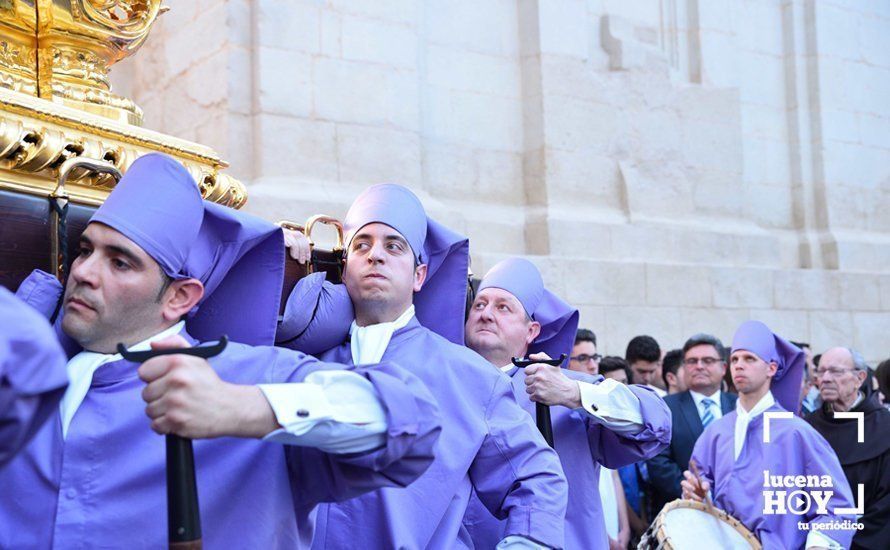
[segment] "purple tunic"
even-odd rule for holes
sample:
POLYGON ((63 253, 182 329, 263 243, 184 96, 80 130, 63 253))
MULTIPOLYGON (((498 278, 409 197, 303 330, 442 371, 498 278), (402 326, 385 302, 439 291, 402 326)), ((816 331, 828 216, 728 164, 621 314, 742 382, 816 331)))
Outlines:
POLYGON ((7 463, 18 450, 22 448, 57 407, 67 385, 66 358, 54 335, 53 329, 39 313, 5 289, 0 286, 0 376, 0 467, 7 463))
MULTIPOLYGON (((0 548, 94 547, 111 548, 163 548, 167 539, 164 437, 152 433, 140 394, 145 385, 136 376, 137 365, 122 360, 99 367, 63 441, 58 408, 32 441, 0 474, 4 494, 0 502, 0 548)), ((436 408, 430 395, 410 374, 385 363, 355 370, 373 383, 387 412, 387 445, 373 452, 333 456, 311 448, 281 446, 251 439, 223 438, 193 442, 205 548, 297 548, 308 545, 312 532, 309 514, 318 502, 346 499, 381 486, 405 486, 414 479, 432 462, 433 448, 439 432, 436 408)), ((344 367, 319 362, 312 357, 280 348, 247 346, 231 342, 225 352, 209 361, 223 380, 241 384, 297 382, 313 371, 344 367)))
MULTIPOLYGON (((808 523, 810 527, 823 522, 853 520, 853 515, 836 515, 834 509, 853 507, 851 490, 836 455, 824 438, 803 420, 796 416, 790 419, 774 419, 770 421, 770 443, 763 443, 764 414, 760 414, 751 420, 739 458, 734 461, 734 435, 737 412, 733 411, 709 425, 696 442, 692 458, 699 464, 702 476, 710 482, 715 506, 725 511, 740 521, 757 536, 765 549, 780 548, 791 550, 804 548, 808 532, 799 528, 798 522, 808 523), (815 503, 804 514, 764 514, 764 491, 785 491, 789 493, 796 490, 811 491, 835 491, 827 506, 827 513, 819 515, 815 503), (830 476, 833 488, 764 487, 764 470, 772 476, 830 476)), ((822 533, 848 548, 853 534, 851 529, 818 529, 822 533)), ((776 403, 766 412, 781 412, 786 410, 776 403)))
MULTIPOLYGON (((564 518, 567 495, 566 482, 556 453, 547 446, 528 414, 516 403, 508 378, 471 350, 451 343, 412 319, 406 327, 396 330, 382 359, 398 361, 420 379, 436 397, 442 412, 443 428, 435 460, 428 470, 406 489, 381 489, 343 503, 320 505, 313 548, 367 548, 446 549, 474 547, 462 520, 473 489, 487 508, 500 518, 506 518, 505 534, 520 535, 558 549, 564 545, 564 518)), ((324 360, 351 363, 350 345, 346 343, 323 355, 324 360)))
MULTIPOLYGON (((613 469, 652 457, 670 442, 671 418, 667 405, 650 389, 636 384, 628 387, 640 401, 644 427, 639 433, 631 435, 619 434, 592 420, 586 413, 562 407, 551 407, 554 443, 569 485, 565 525, 567 550, 608 548, 608 537, 606 533, 599 490, 600 465, 613 469)), ((504 536, 504 522, 499 521, 490 514, 475 496, 463 520, 477 548, 493 548, 504 536)), ((526 392, 524 369, 514 368, 506 372, 511 378, 513 393, 532 418, 535 413, 535 403, 530 400, 526 392)), ((573 371, 564 371, 565 375, 575 380, 597 384, 603 380, 603 376, 593 376, 573 371)))

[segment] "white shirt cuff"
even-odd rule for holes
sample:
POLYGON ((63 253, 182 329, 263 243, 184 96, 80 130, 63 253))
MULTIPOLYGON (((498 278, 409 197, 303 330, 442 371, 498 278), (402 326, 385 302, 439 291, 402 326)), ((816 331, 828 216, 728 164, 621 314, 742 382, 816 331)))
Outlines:
POLYGON ((543 546, 519 535, 509 535, 499 542, 495 548, 498 550, 549 550, 549 547, 543 546))
POLYGON ((371 382, 356 373, 348 371, 320 371, 308 375, 303 383, 279 384, 264 384, 258 386, 271 406, 281 428, 265 436, 263 440, 283 444, 316 447, 323 451, 337 454, 363 452, 385 445, 387 424, 384 409, 371 382))
POLYGON ((618 433, 632 435, 640 432, 644 428, 640 401, 627 386, 612 379, 605 379, 601 383, 593 384, 587 382, 577 381, 580 391, 582 407, 585 412, 597 422, 618 433))
POLYGON ((805 547, 807 549, 818 547, 828 548, 830 550, 843 550, 843 548, 840 544, 824 534, 814 530, 810 530, 807 536, 805 547))

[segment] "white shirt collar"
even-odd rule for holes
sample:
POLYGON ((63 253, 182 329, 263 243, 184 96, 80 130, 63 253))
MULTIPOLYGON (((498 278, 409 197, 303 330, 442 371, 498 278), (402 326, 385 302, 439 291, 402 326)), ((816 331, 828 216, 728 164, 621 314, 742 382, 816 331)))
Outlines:
POLYGON ((697 408, 700 409, 701 407, 701 402, 706 398, 711 399, 716 405, 719 409, 721 406, 721 390, 718 388, 713 394, 709 395, 705 395, 695 391, 689 389, 689 392, 697 408))
POLYGON ((406 326, 414 316, 415 309, 412 303, 396 320, 362 327, 353 321, 350 327, 350 346, 354 365, 379 363, 383 356, 395 331, 406 326))
POLYGON ((501 371, 507 373, 515 367, 516 366, 511 363, 501 367, 500 368, 501 371))
POLYGON ((768 391, 749 412, 745 410, 740 400, 737 402, 737 413, 739 417, 743 416, 747 417, 749 422, 751 420, 774 405, 775 401, 774 397, 770 391, 768 391))
POLYGON ((768 409, 775 404, 775 400, 771 392, 768 391, 754 407, 750 411, 746 411, 742 405, 741 401, 737 402, 736 411, 737 415, 734 428, 734 459, 738 459, 742 450, 746 437, 749 424, 754 418, 768 409))
MULTIPOLYGON (((87 351, 82 351, 68 360, 67 369, 69 384, 60 403, 60 416, 62 424, 63 439, 67 436, 67 432, 74 415, 85 398, 90 387, 93 375, 98 368, 106 364, 123 359, 119 354, 105 354, 87 351)), ((185 322, 181 321, 167 329, 128 348, 128 351, 148 351, 152 342, 180 333, 184 328, 185 322)))

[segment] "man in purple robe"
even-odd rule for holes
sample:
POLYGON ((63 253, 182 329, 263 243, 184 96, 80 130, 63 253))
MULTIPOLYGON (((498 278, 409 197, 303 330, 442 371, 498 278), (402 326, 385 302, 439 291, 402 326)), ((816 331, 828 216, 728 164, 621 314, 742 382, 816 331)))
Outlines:
POLYGON ((506 520, 504 544, 531 543, 557 548, 563 547, 566 482, 556 454, 547 446, 530 418, 517 403, 507 378, 462 344, 468 258, 468 241, 428 218, 418 198, 405 187, 387 184, 370 187, 354 201, 344 220, 347 253, 343 279, 355 313, 348 340, 320 356, 325 360, 361 365, 390 359, 409 366, 436 397, 442 412, 443 427, 435 459, 429 469, 406 489, 382 489, 342 503, 319 506, 313 548, 380 548, 437 549, 474 548, 462 520, 473 490, 494 516, 506 520))
POLYGON ((804 352, 772 333, 766 325, 757 321, 747 321, 738 328, 733 340, 730 364, 733 380, 739 393, 736 410, 711 423, 697 440, 690 463, 697 463, 701 476, 700 480, 690 470, 683 473, 686 479, 681 483, 684 498, 699 500, 710 490, 715 505, 740 521, 757 536, 765 548, 781 548, 790 550, 823 548, 834 549, 848 548, 853 534, 854 507, 850 488, 836 455, 823 437, 798 416, 800 387, 805 361, 804 352))
MULTIPOLYGON (((82 237, 65 292, 61 329, 82 348, 66 365, 71 382, 59 406, 28 445, 0 473, 0 548, 93 547, 160 548, 167 542, 164 438, 152 432, 209 438, 193 442, 204 544, 212 548, 296 548, 310 543, 300 534, 311 530, 310 513, 319 501, 344 499, 381 486, 406 486, 429 465, 439 430, 436 405, 425 388, 409 373, 386 362, 369 368, 348 368, 269 345, 274 336, 283 269, 283 238, 279 228, 255 218, 202 200, 193 179, 181 164, 166 156, 153 154, 138 159, 92 218, 82 237), (224 352, 208 361, 181 355, 164 356, 136 365, 115 354, 118 341, 133 351, 190 345, 225 334, 232 340, 224 352), (286 446, 256 440, 263 437, 293 444, 286 446)), ((54 279, 34 277, 45 291, 54 279)))
MULTIPOLYGON (((577 329, 578 312, 547 289, 537 268, 528 259, 512 258, 498 263, 483 277, 466 325, 466 344, 510 377, 513 394, 533 418, 537 402, 550 406, 555 447, 569 483, 569 500, 566 516, 566 549, 609 548, 610 542, 607 535, 599 490, 600 465, 613 469, 654 456, 670 441, 671 421, 667 405, 649 388, 637 385, 628 386, 610 379, 538 363, 521 370, 512 364, 511 358, 528 356, 533 359, 547 359, 571 352, 577 329)), ((491 548, 502 538, 504 526, 475 500, 464 520, 478 548, 491 548)))
POLYGON ((15 453, 25 445, 58 405, 68 383, 65 369, 65 355, 56 339, 51 326, 38 312, 0 286, 0 365, 0 468, 10 460, 15 453))

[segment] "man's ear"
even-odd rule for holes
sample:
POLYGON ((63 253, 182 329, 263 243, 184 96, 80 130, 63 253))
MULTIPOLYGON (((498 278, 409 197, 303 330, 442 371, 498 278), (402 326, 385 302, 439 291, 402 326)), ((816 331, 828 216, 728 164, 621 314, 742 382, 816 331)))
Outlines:
POLYGON ((541 327, 540 323, 536 321, 533 321, 528 324, 529 329, 527 337, 527 344, 530 345, 537 338, 541 331, 541 327))
POLYGON ((166 321, 177 321, 189 312, 201 299, 204 293, 204 289, 203 285, 199 280, 192 278, 177 280, 172 281, 164 293, 162 300, 162 315, 166 321))
POLYGON ((428 267, 427 264, 421 264, 415 268, 414 277, 414 283, 413 288, 414 292, 418 292, 421 290, 422 286, 425 281, 428 267))
POLYGON ((768 373, 770 378, 773 378, 777 372, 778 368, 778 366, 776 362, 770 362, 768 365, 768 373))

